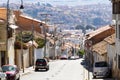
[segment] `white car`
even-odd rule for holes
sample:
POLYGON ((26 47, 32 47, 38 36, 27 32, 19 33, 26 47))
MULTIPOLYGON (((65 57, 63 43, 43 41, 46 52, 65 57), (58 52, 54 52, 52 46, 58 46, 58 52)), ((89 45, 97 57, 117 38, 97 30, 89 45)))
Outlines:
POLYGON ((75 60, 76 59, 75 56, 71 56, 70 59, 71 60, 75 60))
POLYGON ((110 70, 107 62, 105 61, 98 61, 100 62, 95 62, 93 68, 93 78, 96 78, 98 76, 104 77, 108 77, 110 73, 110 70))

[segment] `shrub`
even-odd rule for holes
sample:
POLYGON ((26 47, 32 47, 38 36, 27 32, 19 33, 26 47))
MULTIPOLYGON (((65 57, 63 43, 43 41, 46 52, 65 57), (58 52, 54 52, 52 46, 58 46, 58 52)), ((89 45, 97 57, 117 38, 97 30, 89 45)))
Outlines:
POLYGON ((36 38, 35 40, 38 45, 38 48, 43 48, 45 45, 45 40, 40 38, 36 38))

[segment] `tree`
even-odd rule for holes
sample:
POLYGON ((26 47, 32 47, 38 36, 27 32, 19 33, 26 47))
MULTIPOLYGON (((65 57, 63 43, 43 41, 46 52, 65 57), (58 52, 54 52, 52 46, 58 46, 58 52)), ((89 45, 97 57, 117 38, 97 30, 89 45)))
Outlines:
POLYGON ((82 30, 86 28, 82 25, 78 25, 74 28, 77 29, 82 29, 82 30))
POLYGON ((21 39, 22 39, 22 42, 26 43, 29 42, 30 40, 33 40, 33 36, 31 31, 23 31, 22 33, 19 33, 17 34, 16 39, 17 41, 21 41, 21 39), (21 38, 22 37, 22 38, 21 38))
POLYGON ((78 52, 78 56, 79 55, 83 56, 85 52, 83 51, 85 50, 79 50, 78 52))
POLYGON ((105 21, 101 18, 97 18, 93 19, 93 25, 103 25, 105 21))
POLYGON ((40 38, 36 38, 35 40, 38 45, 38 48, 43 48, 45 45, 45 40, 40 38))

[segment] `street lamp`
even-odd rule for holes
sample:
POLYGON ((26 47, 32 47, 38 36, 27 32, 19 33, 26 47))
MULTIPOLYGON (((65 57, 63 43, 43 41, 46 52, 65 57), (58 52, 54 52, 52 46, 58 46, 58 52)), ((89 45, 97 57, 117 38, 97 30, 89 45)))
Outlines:
MULTIPOLYGON (((7 55, 7 60, 6 61, 7 64, 9 64, 9 56, 8 56, 8 38, 10 37, 8 36, 9 32, 11 29, 10 29, 10 22, 9 21, 10 21, 10 7, 9 7, 9 0, 7 0, 7 12, 6 15, 7 15, 7 19, 6 19, 6 22, 7 24, 6 24, 6 55, 7 55)), ((20 9, 24 9, 24 7, 23 7, 23 1, 21 0, 21 5, 20 5, 20 9)), ((21 45, 21 47, 22 49, 21 50, 22 50, 22 58, 23 58, 23 47, 22 47, 23 45, 21 45)), ((24 72, 24 64, 21 65, 23 66, 23 72, 24 72)), ((12 27, 17 27, 12 25, 12 27)), ((22 63, 23 63, 23 59, 22 59, 22 63)), ((22 37, 21 38, 22 38, 22 37)), ((22 40, 22 39, 21 39, 22 40)))

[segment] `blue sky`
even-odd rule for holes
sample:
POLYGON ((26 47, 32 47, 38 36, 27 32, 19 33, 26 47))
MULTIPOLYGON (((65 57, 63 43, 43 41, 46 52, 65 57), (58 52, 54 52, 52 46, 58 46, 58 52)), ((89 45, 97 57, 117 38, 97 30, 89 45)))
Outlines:
MULTIPOLYGON (((104 3, 112 3, 108 0, 23 0, 24 3, 32 3, 37 2, 46 3, 50 3, 54 5, 74 5, 72 6, 76 5, 80 5, 89 4, 104 3)), ((9 0, 11 4, 12 3, 20 3, 21 0, 9 0)), ((0 3, 5 3, 8 1, 6 0, 0 0, 0 3)))

